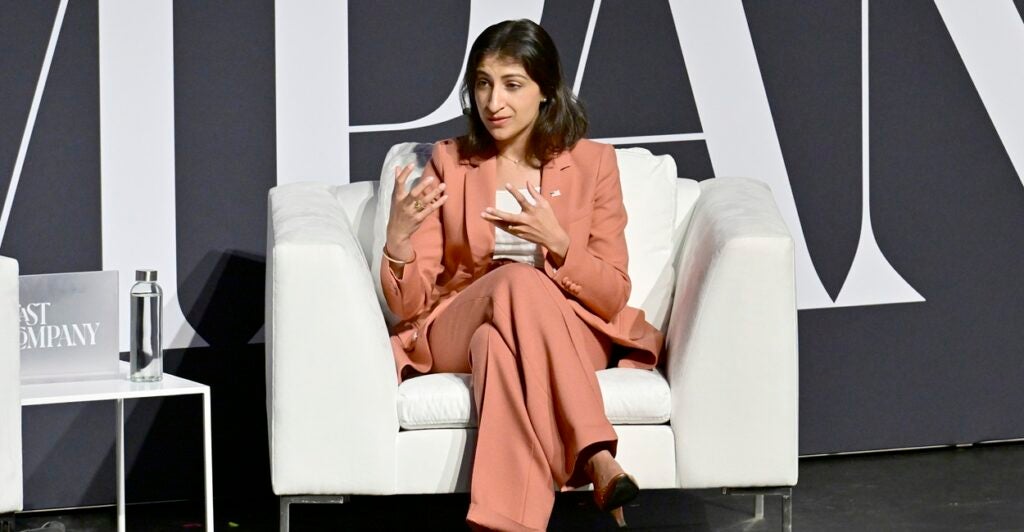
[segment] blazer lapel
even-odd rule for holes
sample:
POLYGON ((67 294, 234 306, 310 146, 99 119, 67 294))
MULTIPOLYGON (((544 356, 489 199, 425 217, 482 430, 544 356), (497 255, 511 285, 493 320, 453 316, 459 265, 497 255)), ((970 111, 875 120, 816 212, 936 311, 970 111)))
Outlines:
POLYGON ((473 158, 469 162, 469 167, 466 173, 464 187, 464 195, 466 236, 471 252, 474 268, 478 270, 486 268, 491 259, 495 243, 494 226, 480 215, 486 208, 495 206, 496 176, 496 161, 493 157, 486 159, 473 158))
MULTIPOLYGON (((572 157, 568 150, 565 150, 541 168, 541 193, 551 206, 556 218, 564 230, 568 231, 571 214, 571 202, 574 198, 575 187, 578 182, 578 173, 572 157)), ((547 248, 542 248, 545 259, 548 252, 547 248)))

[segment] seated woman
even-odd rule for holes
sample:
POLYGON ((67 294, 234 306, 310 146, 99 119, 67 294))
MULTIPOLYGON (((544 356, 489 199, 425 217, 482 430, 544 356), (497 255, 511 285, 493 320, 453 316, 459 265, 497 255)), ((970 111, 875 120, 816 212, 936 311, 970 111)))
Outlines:
POLYGON ((627 221, 613 147, 582 139, 588 125, 582 107, 564 82, 556 48, 545 30, 529 20, 506 21, 487 28, 471 46, 463 84, 470 130, 462 137, 437 143, 422 179, 411 190, 405 185, 413 167, 398 168, 380 276, 388 307, 401 319, 392 338, 399 380, 432 372, 472 373, 479 423, 467 522, 476 529, 545 530, 554 500, 553 487, 578 487, 593 481, 595 503, 624 524, 621 506, 637 495, 638 485, 615 461, 617 436, 606 416, 595 372, 612 364, 652 369, 662 348, 662 335, 645 321, 642 311, 626 306, 631 287, 627 271, 627 250, 623 232, 627 221))

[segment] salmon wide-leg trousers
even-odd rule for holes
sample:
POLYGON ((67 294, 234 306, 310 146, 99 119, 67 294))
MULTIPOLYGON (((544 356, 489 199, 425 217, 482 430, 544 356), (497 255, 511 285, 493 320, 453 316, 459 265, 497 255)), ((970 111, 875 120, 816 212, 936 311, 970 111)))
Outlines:
POLYGON ((506 263, 478 279, 456 296, 430 326, 428 337, 433 363, 431 372, 472 372, 478 419, 478 439, 471 480, 471 502, 466 521, 476 528, 499 530, 545 530, 550 516, 556 487, 582 485, 589 482, 582 470, 582 459, 603 448, 615 453, 617 437, 606 416, 595 372, 608 366, 612 342, 577 318, 559 287, 542 271, 527 264, 506 263))

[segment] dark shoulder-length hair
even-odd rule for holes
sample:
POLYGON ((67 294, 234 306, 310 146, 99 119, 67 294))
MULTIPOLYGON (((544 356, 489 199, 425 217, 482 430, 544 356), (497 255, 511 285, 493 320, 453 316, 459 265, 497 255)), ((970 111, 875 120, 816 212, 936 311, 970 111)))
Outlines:
POLYGON ((492 55, 520 62, 531 79, 537 83, 543 96, 547 101, 542 103, 524 157, 529 161, 537 160, 543 165, 564 150, 572 148, 586 133, 588 123, 583 106, 565 83, 556 46, 546 31, 533 21, 521 19, 501 22, 485 29, 474 42, 469 53, 461 89, 464 111, 468 120, 468 133, 458 139, 460 156, 466 158, 493 154, 495 147, 493 139, 482 121, 474 94, 477 69, 485 57, 492 55))

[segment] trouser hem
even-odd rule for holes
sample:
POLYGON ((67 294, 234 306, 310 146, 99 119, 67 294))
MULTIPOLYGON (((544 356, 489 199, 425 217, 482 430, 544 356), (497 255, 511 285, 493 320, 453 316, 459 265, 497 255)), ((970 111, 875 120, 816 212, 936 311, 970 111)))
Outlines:
POLYGON ((519 532, 542 531, 546 529, 547 523, 541 528, 531 528, 503 515, 492 511, 476 503, 471 503, 469 509, 466 520, 472 530, 478 530, 510 531, 519 532))

